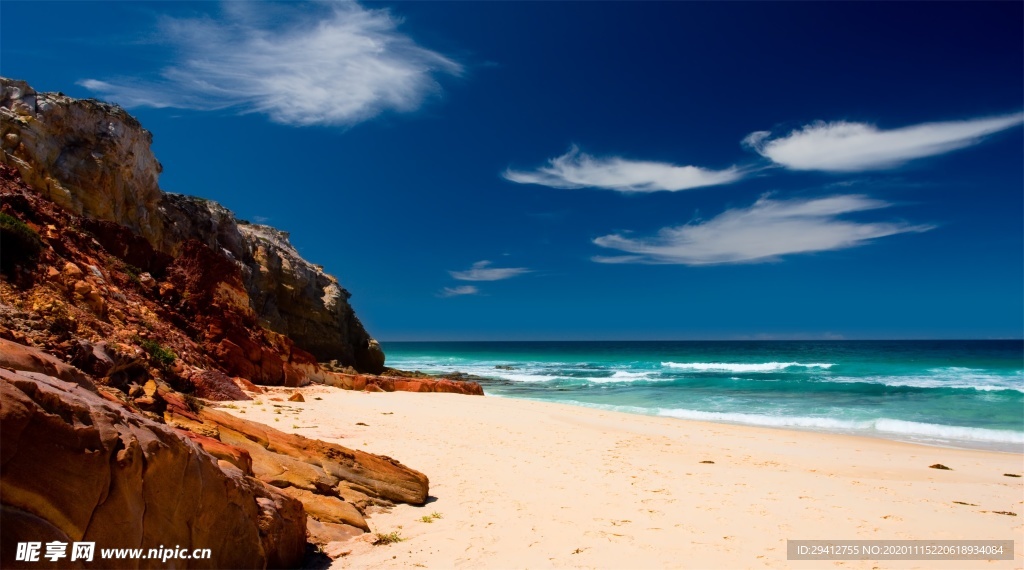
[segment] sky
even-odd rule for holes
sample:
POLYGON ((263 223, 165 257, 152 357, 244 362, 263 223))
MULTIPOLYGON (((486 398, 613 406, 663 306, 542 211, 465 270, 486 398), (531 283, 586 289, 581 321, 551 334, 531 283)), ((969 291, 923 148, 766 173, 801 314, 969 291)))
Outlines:
POLYGON ((1024 3, 599 2, 3 2, 0 8, 0 75, 28 81, 36 89, 115 102, 129 109, 153 135, 163 190, 215 199, 244 219, 287 230, 300 254, 338 277, 366 328, 380 340, 549 340, 1021 338, 1024 332, 1024 3))

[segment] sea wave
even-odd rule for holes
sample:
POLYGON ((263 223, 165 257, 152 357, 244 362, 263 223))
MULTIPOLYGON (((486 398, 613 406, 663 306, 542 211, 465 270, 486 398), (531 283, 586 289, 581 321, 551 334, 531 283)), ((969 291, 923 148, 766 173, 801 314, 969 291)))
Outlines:
POLYGON ((771 372, 780 371, 790 368, 809 368, 828 369, 832 367, 834 363, 810 363, 788 362, 743 363, 698 362, 692 363, 661 362, 662 366, 667 368, 691 370, 702 372, 706 371, 749 372, 771 372))
POLYGON ((896 376, 855 376, 851 377, 843 376, 827 378, 829 382, 844 383, 858 383, 877 384, 895 387, 928 388, 972 390, 989 392, 1008 391, 1015 391, 1024 393, 1024 380, 999 375, 974 373, 953 375, 937 374, 924 376, 920 375, 896 376))
POLYGON ((711 412, 683 409, 657 409, 657 415, 694 420, 737 423, 770 427, 791 427, 855 432, 872 431, 908 437, 915 437, 951 441, 972 441, 1002 443, 1024 444, 1024 432, 1017 431, 944 425, 883 418, 867 420, 850 420, 822 417, 782 416, 722 412, 711 412))
POLYGON ((950 440, 964 440, 1024 444, 1024 432, 934 424, 882 418, 873 422, 875 431, 916 436, 922 436, 950 440))

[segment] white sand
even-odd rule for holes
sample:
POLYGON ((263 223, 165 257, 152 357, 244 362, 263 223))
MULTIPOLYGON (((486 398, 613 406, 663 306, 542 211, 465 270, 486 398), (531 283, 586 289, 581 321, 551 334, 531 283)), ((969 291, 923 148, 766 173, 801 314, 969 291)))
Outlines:
POLYGON ((292 389, 261 396, 262 405, 241 402, 233 413, 288 431, 392 457, 429 475, 431 502, 421 507, 402 505, 368 519, 375 532, 400 532, 404 542, 372 547, 369 534, 344 546, 352 553, 335 561, 332 568, 395 567, 539 568, 552 567, 621 568, 1022 568, 1024 559, 1024 479, 1005 477, 1004 473, 1024 474, 1024 458, 1020 454, 937 448, 867 438, 677 420, 510 399, 444 394, 350 392, 321 386, 302 388, 306 403, 273 402, 268 398, 287 396, 292 389), (1012 561, 787 561, 786 539, 1015 539, 1017 551, 1012 561), (419 520, 434 513, 442 516, 429 524, 419 520), (929 469, 938 462, 953 470, 929 469), (1000 515, 991 511, 1010 511, 1022 516, 1000 515))

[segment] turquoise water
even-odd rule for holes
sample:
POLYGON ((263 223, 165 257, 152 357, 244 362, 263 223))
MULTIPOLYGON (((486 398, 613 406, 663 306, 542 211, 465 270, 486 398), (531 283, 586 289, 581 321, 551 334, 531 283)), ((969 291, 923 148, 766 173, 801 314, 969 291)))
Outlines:
POLYGON ((488 395, 550 401, 643 414, 732 423, 845 433, 948 446, 1024 452, 1024 341, 953 341, 577 342, 384 342, 388 367, 442 374, 465 373, 480 381, 488 395))

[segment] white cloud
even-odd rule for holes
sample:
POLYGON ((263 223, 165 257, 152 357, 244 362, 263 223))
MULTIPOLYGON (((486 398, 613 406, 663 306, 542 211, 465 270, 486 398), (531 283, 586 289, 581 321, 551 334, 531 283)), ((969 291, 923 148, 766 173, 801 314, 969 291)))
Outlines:
POLYGON ((743 142, 763 156, 784 167, 795 170, 814 170, 840 172, 853 172, 892 168, 914 159, 938 155, 977 144, 983 137, 1024 123, 1024 112, 969 120, 928 123, 884 131, 871 124, 847 122, 816 122, 793 131, 784 137, 772 138, 770 131, 757 131, 747 136, 743 142))
POLYGON ((474 263, 469 270, 461 271, 449 271, 449 274, 455 279, 465 281, 496 281, 511 278, 531 271, 530 269, 524 268, 502 268, 490 267, 491 262, 485 260, 474 263))
POLYGON ((647 239, 633 239, 616 233, 592 240, 599 246, 622 251, 630 255, 609 257, 593 257, 594 261, 605 263, 631 263, 696 265, 752 263, 774 261, 785 255, 844 249, 862 245, 873 239, 908 232, 925 232, 935 227, 926 225, 911 225, 900 222, 857 222, 839 219, 840 215, 890 207, 889 203, 859 195, 839 195, 809 200, 774 200, 764 196, 750 207, 728 210, 711 220, 661 229, 655 237, 647 239))
POLYGON ((89 78, 78 83, 123 106, 173 107, 200 110, 234 109, 244 113, 264 113, 277 122, 290 125, 350 125, 373 117, 386 110, 409 111, 416 109, 427 95, 439 89, 433 75, 440 73, 459 74, 462 66, 442 55, 419 46, 397 30, 398 22, 385 10, 369 10, 349 1, 324 1, 311 4, 224 2, 221 18, 163 19, 159 36, 176 50, 175 61, 160 72, 159 78, 132 78, 104 81, 89 78))
POLYGON ((549 160, 548 165, 529 171, 506 170, 502 177, 517 183, 542 185, 557 188, 599 188, 627 192, 677 191, 700 187, 727 184, 740 180, 744 174, 736 167, 718 171, 692 166, 679 166, 667 163, 630 160, 618 157, 597 158, 582 152, 575 146, 564 155, 549 160))
POLYGON ((475 295, 479 293, 478 287, 468 285, 467 286, 447 287, 443 288, 439 295, 441 297, 450 297, 468 295, 475 295))

